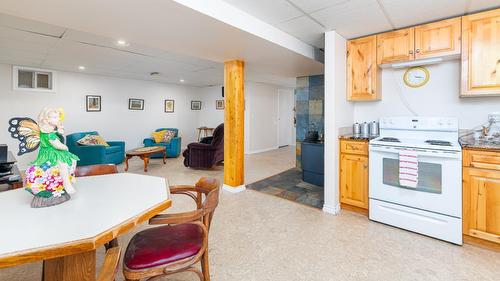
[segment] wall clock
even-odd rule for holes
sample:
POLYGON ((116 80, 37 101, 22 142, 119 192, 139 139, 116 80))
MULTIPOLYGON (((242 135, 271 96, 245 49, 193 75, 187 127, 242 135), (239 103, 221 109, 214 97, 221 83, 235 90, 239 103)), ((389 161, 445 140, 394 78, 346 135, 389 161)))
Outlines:
POLYGON ((429 72, 426 68, 419 66, 415 67, 412 67, 407 69, 405 73, 403 78, 406 85, 413 88, 416 88, 424 86, 429 80, 429 76, 430 76, 429 72))

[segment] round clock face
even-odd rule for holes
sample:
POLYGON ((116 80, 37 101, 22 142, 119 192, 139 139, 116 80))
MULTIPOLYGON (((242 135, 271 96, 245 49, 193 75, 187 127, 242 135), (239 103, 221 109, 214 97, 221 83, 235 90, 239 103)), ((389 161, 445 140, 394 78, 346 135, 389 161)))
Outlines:
POLYGON ((407 86, 415 88, 420 87, 424 85, 428 82, 429 78, 429 73, 427 69, 423 67, 411 67, 405 72, 404 77, 404 81, 407 86))

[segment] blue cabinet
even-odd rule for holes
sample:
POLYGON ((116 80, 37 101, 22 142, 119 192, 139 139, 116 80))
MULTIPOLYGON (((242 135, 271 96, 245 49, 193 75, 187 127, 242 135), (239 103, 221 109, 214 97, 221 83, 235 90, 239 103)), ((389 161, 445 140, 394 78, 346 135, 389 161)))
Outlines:
POLYGON ((302 142, 301 147, 301 161, 303 173, 303 181, 316 185, 320 186, 324 186, 324 144, 321 142, 302 142))

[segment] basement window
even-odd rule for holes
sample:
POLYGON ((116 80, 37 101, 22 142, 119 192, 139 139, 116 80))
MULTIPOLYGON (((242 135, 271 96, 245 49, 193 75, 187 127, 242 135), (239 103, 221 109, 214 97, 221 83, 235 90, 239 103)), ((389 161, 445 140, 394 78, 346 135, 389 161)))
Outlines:
POLYGON ((14 66, 13 69, 13 86, 14 90, 27 91, 55 92, 55 72, 50 70, 31 68, 26 67, 14 66))

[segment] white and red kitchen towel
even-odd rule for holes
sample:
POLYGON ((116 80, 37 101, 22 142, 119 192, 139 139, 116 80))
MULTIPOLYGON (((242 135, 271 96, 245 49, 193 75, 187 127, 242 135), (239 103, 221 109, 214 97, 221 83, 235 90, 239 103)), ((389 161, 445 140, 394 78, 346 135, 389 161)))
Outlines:
POLYGON ((418 155, 417 151, 411 150, 399 150, 399 181, 401 186, 416 188, 418 183, 418 155))

